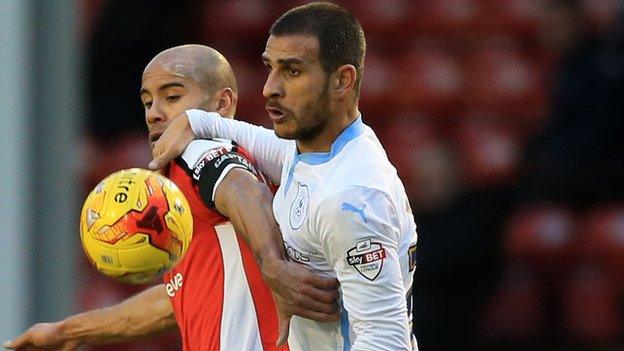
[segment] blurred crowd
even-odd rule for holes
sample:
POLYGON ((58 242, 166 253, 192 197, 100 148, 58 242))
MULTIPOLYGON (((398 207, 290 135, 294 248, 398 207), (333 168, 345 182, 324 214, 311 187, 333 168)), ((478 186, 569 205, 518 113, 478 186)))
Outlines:
MULTIPOLYGON (((618 0, 362 0, 337 2, 357 15, 369 40, 360 105, 364 120, 375 129, 408 189, 419 229, 418 265, 414 287, 414 326, 421 350, 606 350, 624 348, 624 116, 624 4, 618 0)), ((176 1, 152 0, 84 0, 84 39, 88 57, 89 117, 86 145, 85 192, 110 172, 132 166, 146 166, 150 156, 139 93, 141 71, 151 57, 167 47, 187 43, 202 43, 218 49, 229 59, 238 78, 240 90, 239 119, 270 126, 261 92, 266 73, 260 59, 271 22, 283 11, 302 2, 289 0, 176 1)), ((137 290, 111 282, 93 270, 85 260, 78 310, 108 305, 137 290)), ((166 339, 125 345, 123 350, 179 350, 175 335, 166 339)))

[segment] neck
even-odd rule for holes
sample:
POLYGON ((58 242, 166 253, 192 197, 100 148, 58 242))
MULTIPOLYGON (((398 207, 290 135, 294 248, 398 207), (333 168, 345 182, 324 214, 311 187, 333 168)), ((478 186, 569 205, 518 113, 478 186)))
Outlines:
POLYGON ((300 153, 315 152, 331 152, 331 147, 340 134, 358 118, 358 110, 356 105, 353 108, 346 112, 335 117, 332 117, 321 133, 314 138, 309 140, 297 140, 297 148, 300 153))

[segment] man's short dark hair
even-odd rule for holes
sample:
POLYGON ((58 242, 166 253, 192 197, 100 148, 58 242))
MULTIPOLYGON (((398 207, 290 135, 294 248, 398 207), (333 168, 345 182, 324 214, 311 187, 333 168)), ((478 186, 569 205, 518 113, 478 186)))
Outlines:
POLYGON ((366 42, 362 27, 355 17, 349 12, 337 5, 326 2, 315 2, 293 8, 282 15, 272 26, 269 34, 274 36, 302 34, 314 36, 318 38, 320 46, 320 60, 324 70, 328 74, 333 73, 340 65, 351 64, 356 68, 357 74, 355 86, 355 92, 359 93, 366 49, 366 42))

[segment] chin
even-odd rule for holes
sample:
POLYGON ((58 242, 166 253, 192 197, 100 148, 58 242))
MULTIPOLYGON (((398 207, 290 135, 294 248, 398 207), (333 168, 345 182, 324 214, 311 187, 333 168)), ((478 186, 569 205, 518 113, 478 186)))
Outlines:
POLYGON ((296 131, 290 130, 282 125, 276 124, 274 124, 274 128, 275 134, 279 137, 283 139, 296 139, 297 135, 296 131))

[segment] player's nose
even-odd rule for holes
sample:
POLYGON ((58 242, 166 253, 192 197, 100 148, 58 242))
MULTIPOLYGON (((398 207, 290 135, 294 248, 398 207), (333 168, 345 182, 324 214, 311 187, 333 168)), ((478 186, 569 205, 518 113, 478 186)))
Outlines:
POLYGON ((270 72, 264 85, 263 90, 263 96, 268 99, 268 98, 283 97, 283 88, 282 84, 280 80, 275 73, 276 69, 275 71, 270 72))
POLYGON ((154 101, 150 107, 151 108, 146 109, 146 120, 148 124, 158 123, 163 122, 166 120, 166 116, 156 101, 154 101))

